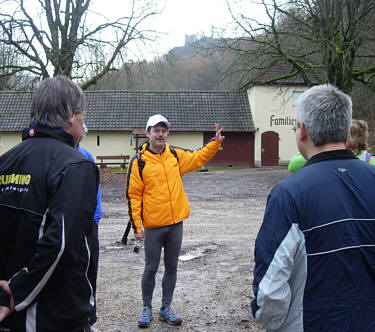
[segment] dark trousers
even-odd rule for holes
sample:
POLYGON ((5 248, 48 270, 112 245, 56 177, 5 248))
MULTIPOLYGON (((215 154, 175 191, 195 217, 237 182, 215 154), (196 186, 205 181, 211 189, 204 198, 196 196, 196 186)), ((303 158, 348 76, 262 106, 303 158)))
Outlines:
POLYGON ((177 274, 178 260, 182 242, 183 234, 183 222, 178 222, 180 223, 162 227, 149 229, 145 229, 145 268, 142 277, 142 283, 141 281, 142 290, 143 306, 152 307, 152 300, 155 283, 155 276, 159 266, 162 248, 164 248, 164 265, 165 269, 162 284, 162 306, 166 307, 171 305, 177 278, 177 274))

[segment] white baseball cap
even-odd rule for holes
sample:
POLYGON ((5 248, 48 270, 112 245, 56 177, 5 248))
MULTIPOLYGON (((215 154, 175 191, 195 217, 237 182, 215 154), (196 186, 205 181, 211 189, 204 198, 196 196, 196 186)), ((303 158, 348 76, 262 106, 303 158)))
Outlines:
POLYGON ((159 123, 161 123, 161 122, 166 124, 169 129, 170 125, 167 119, 163 116, 159 114, 158 114, 150 117, 149 118, 146 125, 146 130, 148 130, 148 128, 154 126, 159 123))

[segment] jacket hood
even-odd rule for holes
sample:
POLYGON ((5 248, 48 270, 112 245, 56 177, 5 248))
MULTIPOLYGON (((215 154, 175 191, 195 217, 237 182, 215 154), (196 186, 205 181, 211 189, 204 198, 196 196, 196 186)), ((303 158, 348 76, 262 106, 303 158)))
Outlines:
POLYGON ((140 153, 142 153, 143 154, 146 150, 149 145, 149 144, 148 140, 147 142, 143 143, 142 147, 141 145, 140 153))

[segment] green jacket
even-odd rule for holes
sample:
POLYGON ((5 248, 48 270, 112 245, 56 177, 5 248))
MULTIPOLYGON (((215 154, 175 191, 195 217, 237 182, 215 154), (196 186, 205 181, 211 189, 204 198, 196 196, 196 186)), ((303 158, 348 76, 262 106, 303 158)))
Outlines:
MULTIPOLYGON (((302 168, 306 162, 306 160, 302 155, 300 152, 297 152, 295 156, 291 159, 288 166, 288 170, 292 173, 302 168)), ((365 161, 367 160, 362 158, 364 157, 362 156, 369 154, 367 150, 362 150, 355 156, 358 158, 365 161)), ((375 166, 375 157, 370 157, 367 162, 370 164, 375 166)))

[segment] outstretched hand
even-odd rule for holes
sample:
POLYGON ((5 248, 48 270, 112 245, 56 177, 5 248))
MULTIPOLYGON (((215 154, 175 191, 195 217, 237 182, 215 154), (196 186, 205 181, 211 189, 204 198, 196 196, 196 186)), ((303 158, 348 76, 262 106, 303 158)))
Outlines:
POLYGON ((226 137, 221 135, 221 134, 223 130, 223 128, 220 128, 219 130, 219 125, 217 122, 215 125, 216 132, 215 139, 219 141, 219 142, 223 142, 225 138, 226 137))

